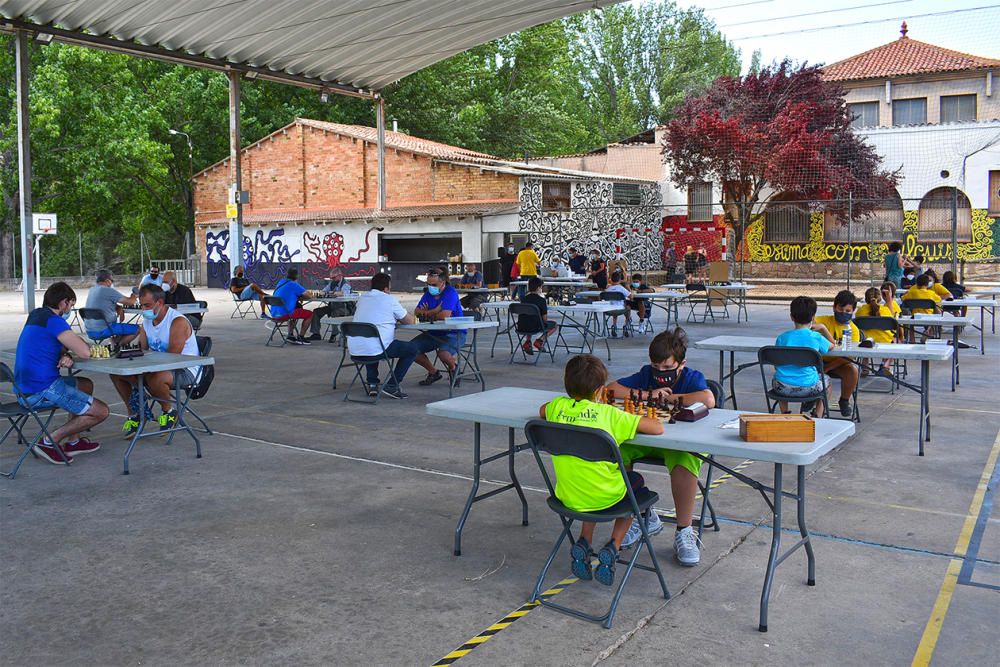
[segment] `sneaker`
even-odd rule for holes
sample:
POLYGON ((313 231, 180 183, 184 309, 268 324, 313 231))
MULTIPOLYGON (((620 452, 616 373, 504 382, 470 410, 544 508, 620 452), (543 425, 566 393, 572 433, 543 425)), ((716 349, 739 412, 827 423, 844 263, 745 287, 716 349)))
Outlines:
POLYGON ((892 373, 887 368, 883 366, 876 371, 874 375, 878 377, 881 377, 889 379, 893 379, 892 373))
POLYGON ((125 421, 122 428, 123 436, 126 438, 130 438, 139 430, 140 424, 137 416, 129 416, 125 421))
POLYGON ((543 348, 545 343, 544 339, 540 338, 533 343, 534 348, 537 350, 541 351, 543 348))
POLYGON ((41 441, 32 446, 32 451, 41 458, 53 464, 62 465, 67 465, 72 462, 72 457, 67 453, 64 459, 58 448, 53 445, 41 441))
POLYGON ((401 390, 398 386, 392 385, 394 386, 383 386, 382 390, 382 394, 395 399, 403 399, 408 398, 408 395, 401 390))
POLYGON ((434 375, 429 375, 418 383, 421 386, 428 386, 442 379, 443 379, 443 375, 439 371, 435 371, 434 375))
POLYGON ((302 345, 306 342, 297 337, 289 335, 290 336, 286 336, 286 342, 290 344, 297 345, 302 345))
POLYGON ((166 431, 174 428, 177 424, 178 419, 176 410, 171 410, 161 414, 158 419, 159 429, 161 431, 166 431))
POLYGON ((529 341, 525 341, 522 345, 522 349, 525 355, 534 355, 534 351, 532 345, 529 341))
POLYGON ((683 566, 692 567, 696 565, 700 562, 700 552, 697 535, 692 527, 688 526, 679 531, 675 532, 674 546, 678 562, 683 566))
POLYGON ((841 415, 845 417, 852 417, 852 412, 849 399, 842 399, 839 399, 839 403, 838 403, 841 415))
POLYGON ((618 551, 614 545, 613 541, 609 541, 601 550, 597 555, 599 563, 595 571, 594 575, 598 582, 609 587, 614 583, 615 571, 615 567, 618 555, 618 551))
POLYGON ((589 581, 593 579, 592 566, 591 561, 594 555, 593 551, 586 538, 580 537, 571 548, 571 555, 572 559, 571 570, 573 575, 581 580, 589 581))
POLYGON ((309 338, 301 337, 301 336, 297 338, 298 342, 298 344, 303 345, 311 345, 311 341, 309 338))
MULTIPOLYGON (((622 549, 630 547, 639 541, 641 536, 641 530, 638 519, 633 518, 632 523, 622 542, 622 549)), ((663 523, 659 516, 656 512, 651 510, 648 515, 647 526, 647 534, 651 537, 659 533, 663 530, 663 523)))
POLYGON ((371 398, 373 398, 377 397, 379 393, 377 389, 375 389, 375 385, 373 383, 367 391, 367 395, 371 398))
POLYGON ((638 327, 639 334, 645 334, 647 329, 647 324, 646 320, 641 320, 639 323, 639 329, 638 327))
POLYGON ((66 444, 62 446, 63 451, 72 456, 73 456, 83 453, 91 453, 100 449, 100 443, 94 442, 84 437, 80 437, 76 442, 66 444))
POLYGON ((617 338, 618 336, 618 330, 616 325, 612 325, 611 330, 611 338, 617 338))
POLYGON ((318 341, 322 340, 322 336, 318 333, 314 333, 309 336, 306 340, 311 341, 318 341))
POLYGON ((631 336, 631 323, 627 322, 622 328, 623 337, 627 338, 631 336))

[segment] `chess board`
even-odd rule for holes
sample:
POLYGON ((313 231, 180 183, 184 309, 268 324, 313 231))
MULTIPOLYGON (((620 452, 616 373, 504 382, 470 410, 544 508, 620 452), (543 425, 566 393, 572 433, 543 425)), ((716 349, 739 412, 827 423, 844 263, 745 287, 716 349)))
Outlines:
POLYGON ((139 357, 143 356, 143 352, 139 346, 134 344, 119 347, 111 344, 93 344, 89 346, 90 350, 90 358, 95 359, 107 359, 116 358, 125 359, 139 357))
POLYGON ((598 402, 612 405, 630 414, 635 414, 651 418, 655 418, 665 423, 674 423, 678 415, 683 408, 682 401, 678 400, 671 400, 666 396, 661 396, 650 398, 649 392, 634 391, 619 397, 605 388, 598 397, 598 402))

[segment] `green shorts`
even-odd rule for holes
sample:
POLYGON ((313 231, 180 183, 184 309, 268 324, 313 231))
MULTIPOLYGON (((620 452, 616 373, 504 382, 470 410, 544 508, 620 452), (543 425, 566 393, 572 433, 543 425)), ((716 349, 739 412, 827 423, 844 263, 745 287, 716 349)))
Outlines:
POLYGON ((620 446, 623 462, 628 465, 637 460, 644 458, 661 459, 670 473, 675 466, 679 465, 691 472, 695 477, 699 477, 702 460, 690 452, 686 452, 652 447, 625 444, 620 446))

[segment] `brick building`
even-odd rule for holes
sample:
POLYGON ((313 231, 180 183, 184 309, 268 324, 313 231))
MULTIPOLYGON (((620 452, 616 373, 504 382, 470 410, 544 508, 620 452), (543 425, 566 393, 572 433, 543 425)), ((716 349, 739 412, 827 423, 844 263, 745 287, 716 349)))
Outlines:
MULTIPOLYGON (((299 119, 242 150, 242 180, 251 200, 244 208, 244 260, 251 278, 265 286, 271 286, 291 266, 298 266, 309 284, 317 282, 333 266, 344 266, 348 275, 367 275, 389 270, 401 285, 429 266, 461 255, 462 261, 481 263, 495 258, 497 248, 511 241, 520 246, 530 236, 539 246, 544 259, 563 252, 568 245, 600 246, 608 253, 621 253, 639 268, 658 262, 660 241, 656 237, 658 187, 653 180, 507 162, 488 155, 395 132, 385 132, 386 207, 378 209, 376 134, 375 128, 299 119)), ((225 214, 229 181, 228 158, 193 176, 198 246, 210 286, 225 285, 229 278, 228 225, 225 214)))

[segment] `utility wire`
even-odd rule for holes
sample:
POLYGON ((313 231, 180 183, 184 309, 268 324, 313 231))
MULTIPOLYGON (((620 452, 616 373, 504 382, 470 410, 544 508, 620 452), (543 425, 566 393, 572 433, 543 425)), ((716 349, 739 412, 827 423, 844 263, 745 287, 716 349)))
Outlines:
POLYGON ((824 10, 793 15, 780 16, 758 19, 736 23, 719 25, 718 28, 728 28, 759 23, 793 19, 818 15, 863 9, 888 5, 901 4, 912 2, 912 0, 892 0, 887 2, 871 3, 848 7, 824 10))

